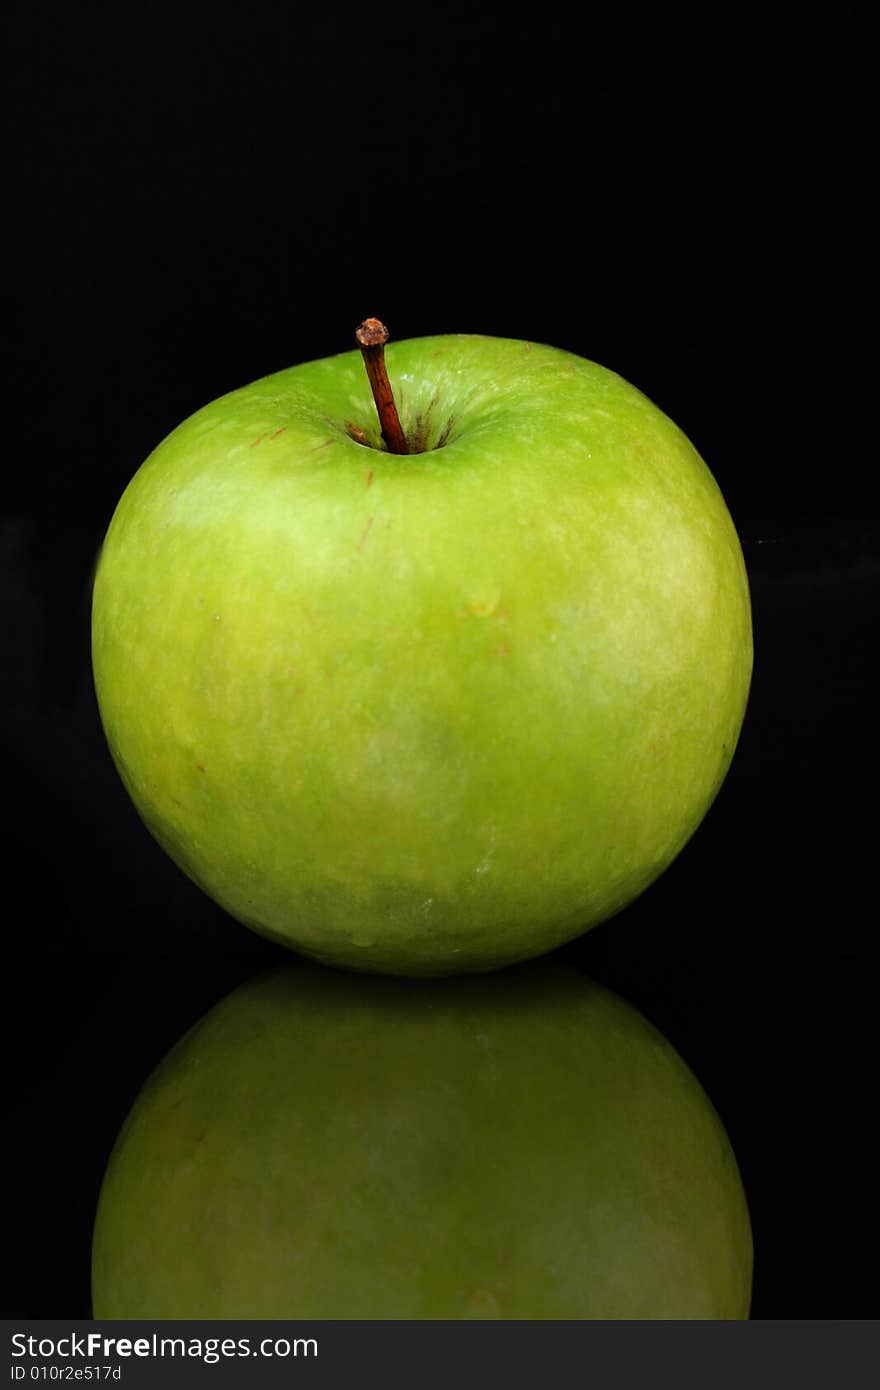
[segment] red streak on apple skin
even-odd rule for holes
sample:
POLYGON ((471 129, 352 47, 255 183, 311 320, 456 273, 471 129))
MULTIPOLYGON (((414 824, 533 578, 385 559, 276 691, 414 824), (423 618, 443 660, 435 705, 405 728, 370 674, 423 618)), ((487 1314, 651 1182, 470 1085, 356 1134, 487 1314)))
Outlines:
POLYGON ((198 771, 205 773, 205 766, 197 762, 196 766, 198 771))
POLYGON ((272 434, 261 436, 251 442, 250 447, 255 447, 267 438, 271 440, 277 437, 287 429, 287 426, 277 428, 272 434))
POLYGON ((374 522, 375 518, 371 516, 368 520, 362 534, 357 546, 357 550, 360 551, 367 539, 374 522))
POLYGON ((334 443, 334 439, 329 439, 313 447, 309 452, 315 452, 331 445, 334 443))
POLYGON ((372 483, 374 475, 374 470, 370 469, 367 476, 366 483, 366 487, 369 488, 372 483))

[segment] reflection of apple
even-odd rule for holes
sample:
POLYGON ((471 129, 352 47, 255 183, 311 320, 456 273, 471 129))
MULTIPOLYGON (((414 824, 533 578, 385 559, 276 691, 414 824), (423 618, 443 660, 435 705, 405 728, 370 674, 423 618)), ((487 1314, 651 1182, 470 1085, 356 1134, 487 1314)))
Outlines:
POLYGON ((695 829, 725 776, 740 729, 752 666, 747 580, 734 527, 711 474, 682 433, 638 391, 607 370, 565 352, 516 341, 449 335, 391 345, 387 361, 412 453, 402 458, 383 449, 366 377, 357 352, 294 367, 205 406, 173 432, 136 474, 113 517, 96 574, 93 622, 95 679, 104 726, 121 776, 148 827, 179 865, 234 916, 260 932, 326 961, 368 970, 425 974, 493 967, 548 950, 622 908, 663 871, 695 829))
POLYGON ((327 972, 306 964, 270 972, 234 991, 185 1036, 149 1080, 119 1136, 102 1188, 92 1248, 95 1318, 341 1318, 372 1319, 747 1318, 752 1256, 748 1214, 733 1153, 717 1115, 696 1080, 668 1043, 633 1009, 571 968, 547 960, 492 976, 416 982, 327 972))

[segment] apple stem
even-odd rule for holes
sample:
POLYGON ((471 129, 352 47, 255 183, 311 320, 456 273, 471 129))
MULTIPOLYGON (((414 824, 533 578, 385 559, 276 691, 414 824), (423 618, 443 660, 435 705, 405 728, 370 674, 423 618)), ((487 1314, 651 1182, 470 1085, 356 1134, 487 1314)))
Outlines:
POLYGON ((356 330, 356 340, 361 349, 379 419, 382 435, 389 451, 400 455, 409 453, 407 442, 402 428, 384 360, 384 347, 389 338, 388 330, 382 322, 375 318, 366 318, 356 330))

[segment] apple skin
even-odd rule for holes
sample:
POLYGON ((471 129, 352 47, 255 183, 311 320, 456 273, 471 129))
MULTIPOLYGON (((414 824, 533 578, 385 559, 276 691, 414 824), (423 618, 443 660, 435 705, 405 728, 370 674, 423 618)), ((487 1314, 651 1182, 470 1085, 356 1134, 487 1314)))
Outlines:
POLYGON ((93 1242, 93 1316, 99 1319, 747 1319, 753 1266, 749 1216, 733 1152, 717 1114, 693 1075, 665 1039, 636 1010, 571 967, 549 959, 497 974, 418 982, 329 971, 303 962, 258 976, 229 995, 186 1035, 154 1072, 127 1118, 111 1156, 100 1196, 93 1242))
POLYGON ((390 345, 385 354, 404 426, 427 450, 402 457, 383 452, 363 364, 357 351, 293 367, 218 399, 188 419, 155 450, 131 481, 113 517, 97 566, 93 608, 93 674, 108 745, 130 796, 150 831, 182 869, 241 923, 323 962, 362 970, 423 975, 490 969, 548 951, 622 909, 662 872, 692 835, 723 781, 741 728, 752 666, 750 604, 742 554, 731 518, 709 470, 681 431, 641 393, 609 370, 563 351, 517 341, 465 335, 416 339, 390 345), (350 437, 351 422, 375 447, 350 437))

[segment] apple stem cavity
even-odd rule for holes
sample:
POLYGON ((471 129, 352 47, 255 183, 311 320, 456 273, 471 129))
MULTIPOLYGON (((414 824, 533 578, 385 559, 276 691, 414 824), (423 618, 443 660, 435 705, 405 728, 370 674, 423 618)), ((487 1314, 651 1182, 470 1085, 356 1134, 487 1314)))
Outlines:
POLYGON ((390 335, 382 322, 375 318, 366 318, 357 329, 355 336, 362 353, 379 419, 382 436, 389 451, 395 454, 404 455, 410 452, 400 421, 384 359, 384 348, 390 335))

